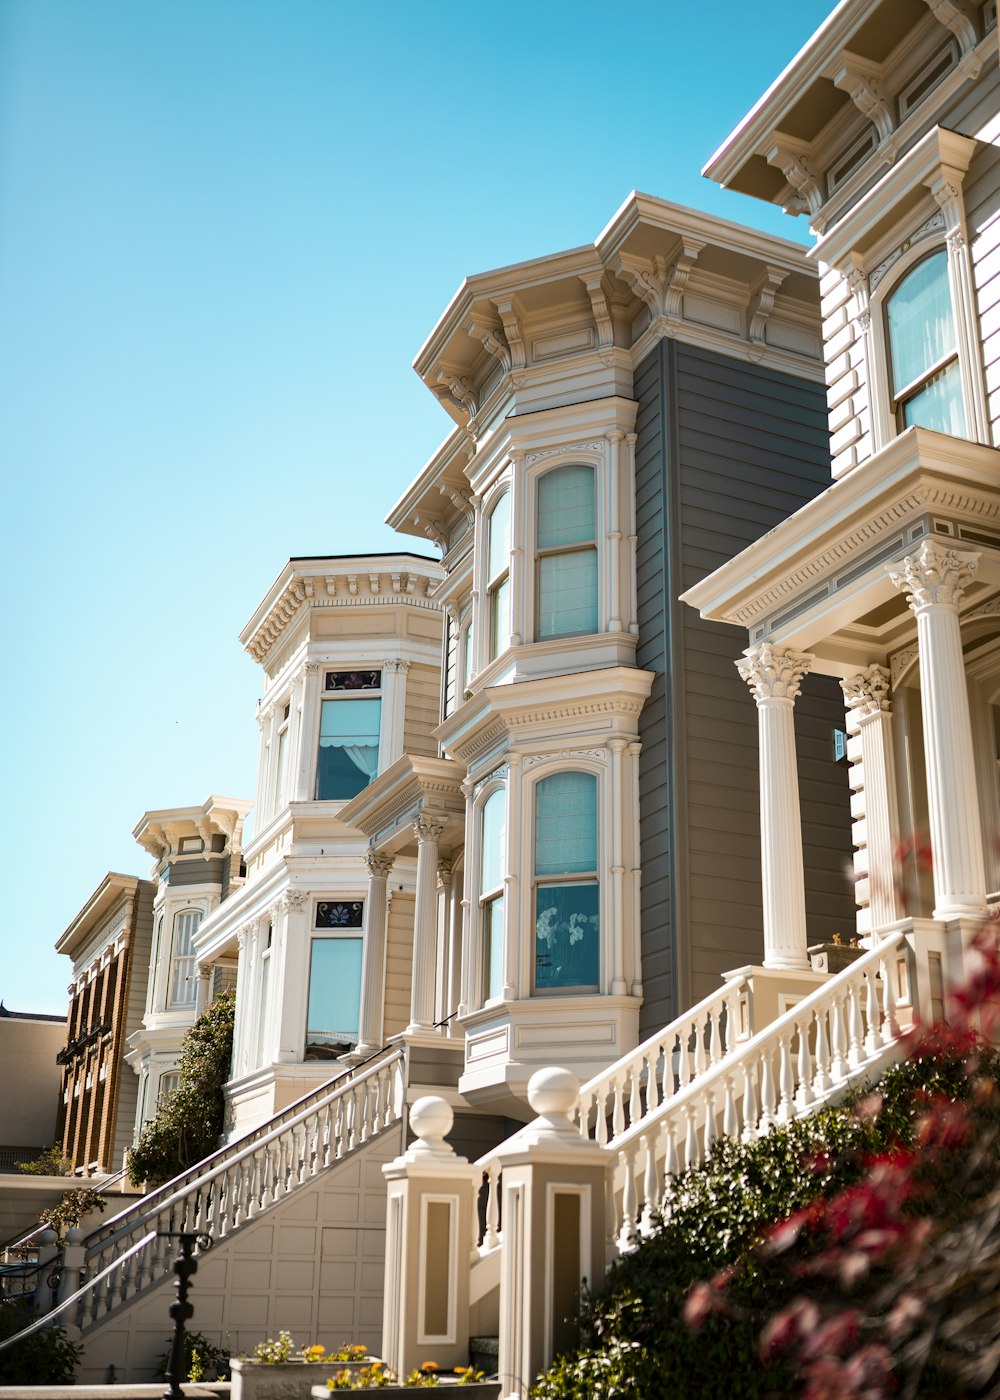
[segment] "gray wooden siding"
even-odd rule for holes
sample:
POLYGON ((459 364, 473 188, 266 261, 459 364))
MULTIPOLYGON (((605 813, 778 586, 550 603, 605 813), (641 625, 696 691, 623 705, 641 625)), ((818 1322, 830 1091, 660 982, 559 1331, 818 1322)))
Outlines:
POLYGON ((407 674, 404 725, 404 752, 429 756, 437 756, 437 744, 430 734, 439 722, 440 688, 440 671, 438 667, 416 664, 412 664, 407 674))
POLYGON ((186 860, 171 864, 166 875, 167 884, 172 888, 206 884, 216 884, 221 887, 223 878, 222 861, 221 856, 202 860, 186 860))
MULTIPOLYGON (((644 997, 642 1034, 651 1032, 718 985, 719 973, 762 957, 756 708, 733 663, 747 643, 743 631, 706 621, 676 600, 684 590, 737 553, 829 484, 829 450, 823 389, 786 375, 674 342, 662 342, 636 371, 637 422, 636 467, 639 622, 638 664, 657 673, 649 702, 641 717, 640 818, 644 997)), ((844 724, 840 688, 825 677, 809 677, 796 708, 810 939, 852 927, 854 890, 844 874, 851 852, 848 773, 832 761, 832 730, 844 724)))

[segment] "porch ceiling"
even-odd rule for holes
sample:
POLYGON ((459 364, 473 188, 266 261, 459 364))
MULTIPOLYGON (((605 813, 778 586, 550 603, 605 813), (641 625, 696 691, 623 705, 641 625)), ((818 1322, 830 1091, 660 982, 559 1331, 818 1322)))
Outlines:
POLYGON ((398 854, 416 842, 411 823, 421 812, 428 811, 447 819, 448 824, 438 845, 443 852, 464 840, 465 801, 461 786, 465 776, 464 766, 451 760, 405 754, 339 811, 340 820, 364 832, 374 848, 398 854))
POLYGON ((933 536, 944 546, 982 552, 976 579, 966 591, 966 604, 978 605, 1000 585, 1000 453, 991 448, 914 427, 681 597, 708 618, 747 628, 751 644, 767 640, 814 653, 818 670, 840 676, 896 649, 915 633, 915 624, 904 597, 893 586, 886 568, 916 550, 921 540, 933 536))

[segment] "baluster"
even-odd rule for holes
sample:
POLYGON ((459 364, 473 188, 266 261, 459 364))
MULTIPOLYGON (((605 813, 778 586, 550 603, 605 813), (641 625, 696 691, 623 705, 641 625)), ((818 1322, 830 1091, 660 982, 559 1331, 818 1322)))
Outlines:
POLYGON ((622 1213, 622 1223, 618 1241, 620 1252, 627 1253, 634 1249, 636 1242, 636 1212, 637 1208, 635 1174, 635 1148, 631 1147, 623 1152, 621 1158, 624 1170, 622 1213))
POLYGON ((364 1140, 369 1140, 377 1131, 378 1086, 377 1079, 373 1076, 368 1081, 365 1089, 364 1140))
POLYGON ((691 1076, 689 1045, 691 1030, 690 1025, 681 1028, 678 1038, 678 1055, 677 1078, 678 1087, 682 1088, 690 1082, 691 1076))
POLYGON ((876 968, 872 967, 866 975, 865 980, 865 1008, 866 1030, 864 1042, 865 1049, 868 1055, 873 1055, 883 1044, 879 1026, 879 1011, 876 987, 876 968))
POLYGON ((694 1038, 693 1061, 694 1075, 697 1080, 704 1074, 706 1067, 706 1060, 704 1026, 703 1018, 694 1023, 694 1038))
POLYGON ((719 1005, 714 1012, 709 1012, 710 1022, 710 1043, 709 1056, 710 1064, 714 1066, 721 1060, 723 1053, 720 1022, 723 1009, 719 1005))
POLYGON ((596 1093, 595 1102, 596 1117, 595 1122, 595 1141, 602 1147, 606 1146, 608 1139, 606 1105, 606 1090, 599 1088, 596 1093))
POLYGON ((640 1088, 641 1063, 634 1063, 631 1072, 631 1090, 629 1102, 629 1127, 633 1126, 642 1120, 643 1115, 640 1088))
POLYGON ((611 1081, 612 1102, 613 1106, 612 1121, 612 1133, 615 1138, 621 1135, 625 1128, 624 1115, 623 1086, 619 1078, 616 1074, 611 1081))
POLYGON ((802 1113, 807 1109, 813 1098, 812 1089, 813 1070, 809 1044, 809 1035, 811 1024, 811 1017, 807 1016, 804 1021, 796 1022, 796 1029, 798 1036, 797 1076, 798 1080, 795 1096, 795 1104, 802 1113))
POLYGON ((835 994, 831 999, 830 1007, 831 1055, 830 1069, 832 1084, 839 1084, 846 1076, 848 1067, 846 1058, 847 1044, 845 1017, 844 998, 842 994, 835 994))
POLYGON ((384 1083, 383 1071, 379 1070, 372 1078, 372 1118, 371 1123, 373 1136, 381 1131, 383 1123, 384 1083))
POLYGON ((896 1018, 895 985, 896 959, 893 951, 882 960, 882 987, 883 1033, 893 1041, 900 1036, 900 1028, 896 1018))
POLYGON ((500 1243, 499 1228, 499 1200, 500 1162, 495 1158, 488 1166, 488 1186, 485 1228, 480 1252, 485 1253, 498 1247, 500 1243))
POLYGON ((852 1068, 860 1065, 863 1060, 863 1048, 862 1044, 863 1030, 861 1014, 859 990, 856 980, 849 985, 847 993, 849 1014, 848 1026, 849 1038, 849 1046, 848 1059, 852 1068))
POLYGON ((752 1141, 757 1133, 759 1113, 754 1072, 754 1066, 747 1061, 744 1065, 744 1088, 743 1131, 742 1136, 744 1141, 752 1141))
POLYGON ((710 1156, 712 1147, 718 1136, 715 1111, 715 1102, 713 1093, 709 1091, 704 1095, 705 1117, 703 1132, 703 1160, 707 1160, 710 1156))
POLYGON ((734 1051, 738 1040, 740 1022, 739 1018, 740 998, 738 990, 734 988, 728 994, 725 1002, 727 1015, 726 1020, 726 1051, 729 1055, 734 1051))
POLYGON ((779 1079, 780 1099, 777 1116, 779 1122, 787 1123, 794 1118, 794 1064, 792 1050, 792 1032, 786 1032, 780 1036, 778 1044, 779 1054, 779 1079))
POLYGON ((276 1195, 283 1198, 291 1188, 291 1172, 289 1136, 287 1132, 282 1132, 278 1140, 276 1183, 276 1195))
POLYGON ((736 1097, 732 1075, 727 1075, 724 1081, 724 1090, 723 1133, 727 1138, 733 1140, 737 1138, 739 1130, 738 1116, 736 1106, 736 1097))
POLYGON ((343 1155, 345 1134, 345 1118, 344 1095, 340 1094, 336 1100, 335 1137, 335 1149, 334 1155, 337 1160, 343 1155))
POLYGON ((672 1118, 666 1123, 666 1148, 664 1166, 664 1217, 669 1217, 674 1183, 679 1171, 676 1137, 676 1126, 672 1118))
POLYGON ((358 1144, 358 1126, 359 1108, 357 1087, 355 1084, 348 1093, 348 1130, 347 1151, 353 1151, 358 1144))
POLYGON ((595 1094, 591 1091, 580 1095, 575 1112, 577 1119, 580 1136, 584 1141, 589 1140, 589 1129, 590 1111, 594 1101, 595 1094))
POLYGON ((770 1128, 775 1121, 775 1087, 773 1077, 773 1068, 770 1048, 765 1046, 761 1052, 760 1117, 760 1127, 765 1130, 770 1128))
POLYGON ((605 1206, 605 1257, 610 1260, 618 1237, 619 1221, 617 1206, 617 1195, 614 1178, 615 1172, 607 1169, 604 1174, 605 1206))
POLYGON ((813 1083, 814 1099, 823 1095, 830 1086, 829 1068, 830 1052, 827 1031, 827 1010, 821 1005, 817 1010, 815 1018, 816 1033, 815 1050, 815 1069, 813 1083))
POLYGON ((661 1057, 665 1055, 665 1050, 662 1044, 658 1044, 649 1055, 647 1061, 646 1092, 646 1112, 651 1115, 658 1106, 660 1101, 660 1092, 659 1069, 661 1057))
POLYGON ((687 1170, 697 1165, 700 1159, 699 1154, 699 1144, 697 1131, 696 1112, 693 1105, 688 1104, 685 1110, 686 1116, 685 1165, 687 1170))
POLYGON ((296 1183, 300 1184, 309 1178, 311 1163, 311 1147, 309 1126, 305 1123, 301 1123, 295 1131, 298 1144, 298 1158, 296 1183))
POLYGON ((665 1102, 673 1096, 675 1091, 674 1042, 675 1037, 671 1036, 661 1043, 662 1062, 661 1081, 661 1101, 665 1102))
POLYGON ((645 1149, 645 1169, 643 1185, 643 1203, 640 1220, 640 1232, 646 1238, 654 1232, 654 1216, 658 1203, 658 1186, 655 1159, 655 1151, 656 1133, 652 1132, 643 1136, 641 1141, 645 1149))

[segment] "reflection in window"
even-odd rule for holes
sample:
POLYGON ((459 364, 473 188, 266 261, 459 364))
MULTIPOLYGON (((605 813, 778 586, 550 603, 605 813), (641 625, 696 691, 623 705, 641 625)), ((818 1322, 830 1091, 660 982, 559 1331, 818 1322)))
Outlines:
POLYGON ((887 302, 886 313, 891 363, 892 396, 900 427, 919 426, 954 435, 964 435, 966 430, 946 253, 943 249, 920 262, 899 284, 887 302))
POLYGON ((592 468, 584 466, 568 466, 548 472, 539 479, 537 489, 537 546, 538 637, 592 633, 597 631, 597 552, 595 538, 595 474, 592 468))
POLYGON ((503 935, 506 795, 505 790, 499 789, 491 794, 482 808, 481 821, 480 904, 482 940, 483 1000, 501 996, 503 987, 503 935))
POLYGON ((189 910, 177 914, 174 918, 169 983, 168 1007, 177 1008, 193 1005, 196 1000, 195 962, 193 936, 200 924, 203 914, 199 911, 189 910))
POLYGON ((487 569, 488 573, 487 599, 488 633, 488 659, 492 660, 509 646, 511 611, 509 565, 510 561, 510 492, 505 492, 496 503, 488 519, 487 569))
POLYGON ((362 939, 358 937, 331 937, 312 939, 307 1016, 305 1058, 309 1060, 334 1058, 349 1051, 358 1041, 362 952, 362 939))
POLYGON ((599 982, 599 887, 597 875, 597 780, 592 774, 565 771, 542 780, 535 786, 534 900, 535 908, 535 990, 596 989, 599 982))
POLYGON ((377 699, 359 699, 340 698, 322 701, 317 774, 317 799, 347 800, 357 795, 373 780, 378 770, 380 714, 381 701, 377 699))

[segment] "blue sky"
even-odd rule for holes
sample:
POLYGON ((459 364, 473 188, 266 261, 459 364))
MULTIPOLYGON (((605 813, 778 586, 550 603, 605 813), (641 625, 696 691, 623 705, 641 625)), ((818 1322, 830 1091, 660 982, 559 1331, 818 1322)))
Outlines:
POLYGON ((465 274, 592 241, 633 187, 807 242, 805 223, 715 187, 698 174, 706 159, 828 13, 828 0, 769 0, 765 7, 724 0, 709 9, 663 0, 616 8, 552 0, 452 8, 314 0, 4 0, 0 7, 0 415, 8 771, 0 834, 5 897, 0 933, 0 995, 11 1010, 64 1011, 70 964, 52 946, 108 869, 146 875, 149 862, 129 833, 145 809, 199 803, 211 793, 254 795, 258 670, 240 649, 237 634, 288 556, 416 547, 384 526, 382 517, 447 432, 450 422, 413 373, 410 361, 465 274))

